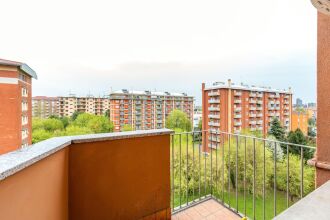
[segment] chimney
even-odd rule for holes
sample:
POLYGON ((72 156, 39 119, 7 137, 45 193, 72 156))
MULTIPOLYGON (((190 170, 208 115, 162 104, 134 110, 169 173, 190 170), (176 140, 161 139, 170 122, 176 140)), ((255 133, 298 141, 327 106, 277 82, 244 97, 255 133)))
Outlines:
POLYGON ((232 84, 231 79, 228 79, 228 85, 230 88, 232 84))

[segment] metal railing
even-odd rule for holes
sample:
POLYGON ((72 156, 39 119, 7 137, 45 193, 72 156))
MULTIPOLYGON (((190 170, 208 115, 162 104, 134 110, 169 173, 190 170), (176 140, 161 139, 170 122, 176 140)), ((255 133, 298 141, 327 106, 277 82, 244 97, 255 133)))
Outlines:
POLYGON ((173 214, 181 211, 208 198, 213 198, 231 210, 242 216, 246 216, 252 219, 271 219, 306 195, 314 189, 314 169, 308 166, 306 162, 313 154, 316 148, 309 146, 301 145, 278 141, 274 139, 267 139, 260 137, 217 131, 205 131, 197 131, 171 134, 171 205, 173 214))

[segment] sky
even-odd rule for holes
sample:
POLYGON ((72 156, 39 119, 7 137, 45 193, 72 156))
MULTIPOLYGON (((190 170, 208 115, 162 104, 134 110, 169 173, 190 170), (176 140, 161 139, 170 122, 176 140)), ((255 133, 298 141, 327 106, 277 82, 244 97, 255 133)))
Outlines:
POLYGON ((294 98, 302 98, 304 102, 316 102, 316 10, 308 0, 237 0, 233 1, 217 0, 108 0, 104 1, 98 0, 89 1, 65 0, 50 1, 44 0, 10 0, 1 3, 1 7, 6 9, 0 13, 1 26, 0 43, 0 58, 25 62, 37 72, 39 79, 33 82, 33 95, 59 96, 71 93, 81 96, 91 94, 96 96, 109 94, 111 90, 127 89, 178 92, 185 92, 196 97, 196 103, 200 105, 201 95, 201 83, 205 82, 208 86, 217 81, 226 81, 230 78, 233 82, 261 86, 269 86, 280 89, 292 87, 294 98))

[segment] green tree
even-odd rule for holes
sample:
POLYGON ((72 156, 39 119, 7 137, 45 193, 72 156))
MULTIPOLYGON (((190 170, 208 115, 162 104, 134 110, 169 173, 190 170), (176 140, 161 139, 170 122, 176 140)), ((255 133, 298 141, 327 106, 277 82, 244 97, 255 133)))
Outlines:
POLYGON ((286 140, 285 139, 285 131, 283 127, 282 127, 278 118, 276 117, 275 116, 271 122, 271 126, 269 134, 274 136, 277 140, 282 141, 286 140))
POLYGON ((76 111, 72 114, 71 119, 73 121, 75 121, 77 117, 81 114, 83 114, 83 112, 76 111))
POLYGON ((121 130, 122 132, 127 131, 133 131, 133 129, 131 125, 127 124, 126 124, 122 126, 121 130))
POLYGON ((79 127, 87 127, 87 126, 89 122, 93 117, 93 115, 88 113, 80 113, 73 122, 72 124, 79 127))
POLYGON ((46 131, 53 132, 57 130, 63 130, 64 128, 64 126, 61 120, 53 118, 48 118, 50 119, 45 119, 43 122, 43 127, 46 131))
POLYGON ((173 110, 167 118, 166 121, 166 128, 173 129, 180 129, 183 131, 191 131, 192 129, 192 123, 189 119, 187 115, 183 111, 175 109, 176 110, 173 110))
POLYGON ((107 109, 104 114, 105 117, 110 118, 110 111, 111 110, 107 109))
POLYGON ((43 129, 35 129, 34 131, 33 129, 32 138, 32 143, 34 144, 36 143, 50 138, 53 137, 52 133, 43 129))
POLYGON ((62 122, 65 129, 70 123, 70 121, 68 117, 61 117, 60 119, 62 122))
MULTIPOLYGON (((308 141, 306 137, 304 135, 302 131, 299 128, 294 131, 290 131, 287 138, 288 142, 291 143, 302 145, 307 145, 308 141)), ((303 150, 305 160, 306 159, 311 159, 313 155, 314 151, 315 150, 304 148, 303 150)), ((301 154, 301 147, 290 145, 289 151, 294 154, 299 155, 301 154)))
POLYGON ((113 132, 114 125, 113 124, 107 117, 103 116, 94 116, 88 121, 87 125, 87 129, 88 127, 92 132, 97 133, 104 133, 113 132))
POLYGON ((66 129, 64 134, 68 136, 79 135, 89 134, 93 133, 89 128, 85 127, 81 127, 73 125, 69 125, 66 129))

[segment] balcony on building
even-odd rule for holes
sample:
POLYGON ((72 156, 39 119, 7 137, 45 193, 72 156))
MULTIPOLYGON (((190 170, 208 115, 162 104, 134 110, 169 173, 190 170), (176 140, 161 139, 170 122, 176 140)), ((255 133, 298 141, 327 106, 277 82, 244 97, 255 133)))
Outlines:
POLYGON ((256 97, 258 95, 254 92, 250 92, 249 95, 251 97, 256 97))
POLYGON ((234 118, 237 119, 241 118, 241 114, 234 114, 234 118))
POLYGON ((212 106, 207 109, 210 111, 220 111, 220 107, 216 107, 212 106))
POLYGON ((239 99, 234 99, 234 103, 236 104, 240 104, 241 102, 241 100, 239 99))
POLYGON ((208 93, 208 96, 219 96, 220 95, 219 91, 212 91, 208 93))
POLYGON ((234 90, 234 96, 241 96, 242 94, 242 92, 240 91, 234 90))
POLYGON ((208 118, 213 119, 220 119, 220 115, 213 114, 210 114, 209 113, 208 118))
POLYGON ((220 103, 220 99, 209 99, 209 103, 212 104, 220 103))

